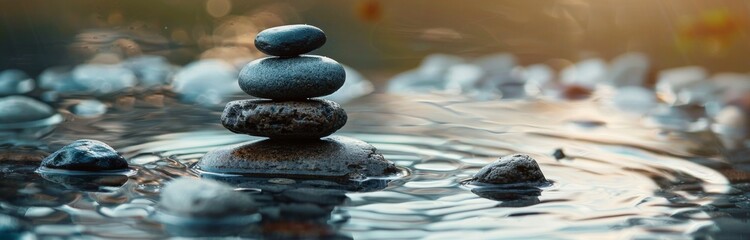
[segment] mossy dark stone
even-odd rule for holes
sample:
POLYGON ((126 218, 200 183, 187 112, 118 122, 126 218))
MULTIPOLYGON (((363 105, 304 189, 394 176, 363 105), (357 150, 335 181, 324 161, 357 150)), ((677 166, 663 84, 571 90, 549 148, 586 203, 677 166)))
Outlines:
POLYGON ((311 55, 301 55, 303 56, 289 58, 271 57, 254 60, 243 67, 239 75, 239 84, 243 91, 252 96, 276 100, 297 100, 325 96, 333 93, 344 85, 346 74, 343 66, 334 60, 326 57, 311 55))
POLYGON ((49 168, 69 170, 88 171, 117 170, 128 169, 128 162, 116 151, 105 143, 99 141, 83 139, 84 140, 78 140, 60 149, 43 159, 41 166, 49 168))
POLYGON ((326 34, 320 29, 310 25, 300 24, 295 25, 288 25, 270 28, 262 31, 256 35, 255 42, 256 48, 262 52, 274 56, 294 56, 310 52, 324 45, 326 41, 326 34))
POLYGON ((318 99, 311 100, 278 102, 269 100, 241 100, 229 102, 226 106, 221 118, 222 125, 232 132, 279 139, 316 139, 330 135, 345 125, 347 118, 346 112, 336 103, 328 100, 318 99))
POLYGON ((474 181, 487 184, 544 184, 548 182, 536 161, 528 155, 520 154, 513 154, 501 158, 479 170, 474 176, 474 181))
POLYGON ((331 136, 319 140, 305 141, 260 140, 237 146, 219 148, 209 152, 204 156, 197 165, 203 172, 249 174, 266 177, 348 178, 349 179, 355 178, 392 175, 398 171, 395 165, 387 160, 372 146, 360 140, 339 136, 331 136))

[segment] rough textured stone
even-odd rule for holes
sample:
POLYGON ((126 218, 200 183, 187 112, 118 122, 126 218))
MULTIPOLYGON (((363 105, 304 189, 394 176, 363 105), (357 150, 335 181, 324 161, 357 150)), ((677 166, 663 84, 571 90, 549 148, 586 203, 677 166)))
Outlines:
POLYGON ((313 139, 328 136, 345 125, 347 116, 345 112, 336 102, 320 99, 312 100, 277 102, 269 100, 242 100, 229 102, 222 115, 221 120, 223 126, 233 132, 279 139, 313 139))
POLYGON ((256 35, 255 44, 256 48, 262 52, 274 56, 294 56, 307 53, 316 49, 324 45, 326 41, 325 33, 320 29, 310 25, 298 24, 296 25, 288 25, 270 28, 262 31, 256 35))
POLYGON ((252 197, 244 193, 235 191, 232 187, 212 180, 189 178, 179 178, 170 182, 163 188, 159 205, 163 209, 167 212, 174 215, 190 217, 221 217, 241 215, 256 212, 257 208, 256 204, 252 197))
POLYGON ((474 175, 474 180, 479 183, 496 184, 519 184, 546 183, 547 181, 538 165, 534 159, 527 155, 521 154, 513 154, 501 158, 494 162, 487 165, 474 175))
POLYGON ((301 55, 303 56, 289 58, 269 57, 256 60, 249 63, 242 69, 239 75, 239 84, 243 91, 255 97, 272 99, 277 100, 294 100, 325 96, 333 93, 344 85, 346 75, 343 66, 330 58, 312 55, 301 55))
POLYGON ((397 172, 395 165, 385 159, 381 154, 377 153, 374 147, 360 140, 339 136, 333 136, 313 141, 298 141, 260 140, 239 146, 219 148, 206 154, 197 165, 203 171, 225 173, 256 174, 260 176, 288 177, 328 177, 339 178, 343 177, 354 178, 366 176, 384 176, 397 172))
POLYGON ((74 142, 62 148, 43 159, 41 166, 49 168, 71 170, 90 171, 113 170, 120 170, 128 168, 128 163, 119 153, 105 143, 94 140, 82 139, 74 142))

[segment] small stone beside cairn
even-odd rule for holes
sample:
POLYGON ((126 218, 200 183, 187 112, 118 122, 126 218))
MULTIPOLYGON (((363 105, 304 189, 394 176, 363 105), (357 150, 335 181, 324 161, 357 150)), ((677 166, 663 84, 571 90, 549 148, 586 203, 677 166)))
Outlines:
POLYGON ((335 102, 317 98, 331 94, 343 86, 346 76, 343 66, 330 58, 314 55, 303 55, 324 45, 326 41, 325 33, 317 27, 306 25, 287 25, 264 30, 257 35, 255 45, 261 51, 271 56, 250 62, 240 71, 239 85, 247 94, 263 99, 241 100, 228 103, 221 117, 222 125, 234 133, 270 138, 249 143, 243 146, 219 148, 206 154, 197 165, 203 170, 211 172, 294 176, 353 177, 383 176, 397 171, 394 164, 384 159, 371 145, 356 139, 339 136, 327 137, 345 125, 347 118, 346 112, 335 102))

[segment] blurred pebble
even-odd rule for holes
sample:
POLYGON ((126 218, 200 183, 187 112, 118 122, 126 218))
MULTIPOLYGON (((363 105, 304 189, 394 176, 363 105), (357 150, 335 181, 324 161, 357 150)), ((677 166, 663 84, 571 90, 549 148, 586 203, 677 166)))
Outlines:
POLYGON ((30 78, 27 74, 22 71, 14 69, 11 69, 0 72, 0 96, 4 96, 22 94, 29 92, 33 90, 35 86, 34 80, 30 78))
POLYGON ((342 65, 344 68, 346 76, 346 79, 342 87, 332 94, 322 97, 322 98, 326 99, 342 104, 363 96, 372 93, 374 89, 373 85, 370 81, 366 79, 358 72, 354 69, 348 66, 342 65))
POLYGON ((135 75, 139 81, 139 85, 146 87, 156 87, 168 84, 174 74, 176 67, 170 64, 167 59, 161 56, 151 55, 143 55, 127 59, 122 63, 124 67, 130 69, 135 75))
POLYGON ((593 88, 599 83, 604 80, 607 75, 607 65, 604 60, 597 58, 592 58, 581 61, 573 65, 567 67, 561 71, 561 82, 567 85, 575 85, 589 88, 593 88))
MULTIPOLYGON (((59 66, 55 67, 51 67, 46 69, 39 75, 38 79, 38 83, 39 87, 46 89, 58 91, 71 91, 65 88, 68 87, 72 87, 74 84, 71 73, 71 68, 63 66, 59 66)), ((76 86, 74 89, 81 88, 76 86)))
POLYGON ((714 119, 714 123, 711 127, 713 131, 717 134, 726 148, 733 149, 740 147, 743 141, 747 136, 747 130, 748 122, 746 113, 739 107, 729 105, 731 106, 724 107, 717 115, 714 119))
POLYGON ((182 100, 187 102, 196 103, 206 106, 210 106, 220 104, 228 94, 243 93, 237 82, 238 72, 233 66, 220 60, 209 59, 207 60, 201 60, 188 64, 177 72, 174 77, 172 84, 173 90, 180 95, 182 100))
POLYGON ((420 65, 417 69, 411 70, 397 75, 390 80, 387 88, 387 92, 394 93, 409 93, 418 92, 423 93, 427 92, 444 90, 446 82, 445 78, 447 71, 450 67, 465 62, 462 58, 456 56, 444 54, 433 54, 425 57, 420 65))
POLYGON ((0 239, 21 239, 22 235, 26 230, 26 225, 17 218, 2 214, 0 214, 0 239))
POLYGON ((608 80, 606 81, 615 86, 619 87, 626 86, 643 86, 649 69, 649 58, 644 54, 636 52, 629 52, 616 57, 611 61, 607 75, 608 80))
POLYGON ((100 116, 107 112, 107 105, 97 100, 83 100, 81 101, 73 107, 73 113, 81 117, 92 118, 100 116))
MULTIPOLYGON (((78 66, 72 71, 73 83, 80 87, 81 92, 87 92, 98 95, 103 95, 127 89, 136 86, 136 77, 132 71, 119 65, 95 64, 83 64, 78 66)), ((64 92, 61 88, 56 90, 64 92)))
POLYGON ((657 105, 657 100, 656 96, 653 91, 639 86, 626 86, 618 89, 613 99, 614 105, 619 109, 624 111, 643 114, 647 113, 657 105))
POLYGON ((10 96, 6 97, 0 98, 0 124, 15 123, 26 122, 48 118, 56 114, 55 110, 46 104, 35 99, 24 96, 10 96))
POLYGON ((525 84, 524 88, 526 93, 533 96, 543 94, 555 77, 555 73, 552 68, 545 64, 536 64, 525 67, 521 75, 525 80, 525 84))
POLYGON ((689 100, 692 94, 689 92, 680 94, 681 91, 707 78, 707 74, 704 68, 696 66, 689 66, 685 67, 675 68, 660 71, 658 75, 656 86, 656 92, 666 103, 673 105, 679 105, 686 104, 685 100, 689 100))

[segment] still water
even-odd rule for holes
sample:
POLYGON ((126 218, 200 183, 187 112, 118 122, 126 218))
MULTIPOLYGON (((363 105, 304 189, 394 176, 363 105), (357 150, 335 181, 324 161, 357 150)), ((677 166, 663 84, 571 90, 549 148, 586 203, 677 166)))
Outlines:
MULTIPOLYGON (((390 179, 375 179, 361 186, 304 179, 238 177, 202 175, 231 183, 239 190, 252 194, 263 204, 262 217, 244 221, 229 220, 211 225, 159 216, 158 201, 161 188, 169 180, 180 177, 200 177, 202 173, 192 168, 204 153, 216 147, 240 143, 257 138, 230 133, 219 125, 220 110, 181 104, 167 93, 149 93, 136 96, 119 96, 106 101, 112 106, 108 114, 95 118, 81 118, 63 111, 66 120, 55 132, 39 141, 28 140, 18 146, 2 146, 10 151, 41 155, 80 138, 103 140, 125 155, 134 171, 127 179, 89 180, 81 178, 55 179, 33 173, 37 163, 2 162, 0 212, 27 220, 36 238, 65 237, 136 239, 181 236, 237 236, 257 238, 410 239, 487 239, 510 238, 582 239, 685 238, 708 236, 721 232, 743 236, 743 206, 750 207, 741 181, 730 182, 724 174, 733 171, 717 141, 698 133, 662 130, 658 121, 617 111, 598 100, 563 102, 541 100, 521 101, 477 101, 447 95, 372 95, 344 105, 350 120, 338 134, 358 138, 370 143, 404 171, 390 179), (526 153, 537 159, 544 173, 553 183, 529 194, 505 194, 461 183, 483 166, 499 157, 513 153, 526 153), (552 154, 559 148, 567 157, 557 160, 552 154)), ((66 109, 77 100, 69 99, 61 103, 60 109, 66 109)))

